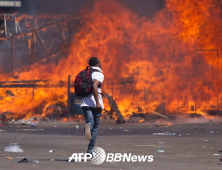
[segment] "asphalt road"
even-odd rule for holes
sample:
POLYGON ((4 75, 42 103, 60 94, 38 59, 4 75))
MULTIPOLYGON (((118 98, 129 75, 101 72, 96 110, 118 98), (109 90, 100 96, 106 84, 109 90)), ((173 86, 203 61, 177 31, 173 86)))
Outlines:
POLYGON ((196 170, 200 169, 207 170, 217 170, 222 169, 222 164, 219 160, 222 155, 213 155, 216 154, 222 154, 222 152, 218 152, 222 149, 222 125, 220 122, 211 126, 207 123, 203 124, 176 124, 171 127, 156 127, 152 124, 146 123, 116 125, 118 124, 100 124, 96 146, 103 148, 106 153, 117 153, 137 155, 153 155, 153 162, 105 162, 99 165, 95 165, 90 162, 67 162, 68 158, 74 153, 81 153, 86 152, 88 141, 85 139, 83 131, 84 124, 80 122, 78 130, 74 124, 64 125, 57 125, 55 128, 54 125, 38 125, 32 128, 28 125, 18 125, 10 127, 6 126, 1 128, 1 130, 8 130, 0 132, 0 170, 16 169, 23 170, 29 169, 40 170, 69 170, 73 169, 84 170, 122 170, 126 169, 131 170, 135 169, 163 170, 196 170), (18 143, 24 153, 10 153, 4 152, 4 148, 11 143, 18 143), (31 160, 39 160, 39 163, 17 163, 24 157, 31 160), (153 133, 166 133, 164 132, 176 133, 176 135, 163 136, 153 135, 153 133), (14 159, 6 159, 6 157, 11 157, 14 159), (49 150, 55 150, 51 154, 49 150), (158 150, 164 150, 164 152, 158 152, 158 150))

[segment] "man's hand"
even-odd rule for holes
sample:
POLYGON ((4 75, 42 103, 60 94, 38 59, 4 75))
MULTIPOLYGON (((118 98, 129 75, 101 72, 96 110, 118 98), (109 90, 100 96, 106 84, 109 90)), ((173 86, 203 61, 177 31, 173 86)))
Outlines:
POLYGON ((102 107, 100 103, 97 103, 96 105, 96 109, 102 110, 102 107))

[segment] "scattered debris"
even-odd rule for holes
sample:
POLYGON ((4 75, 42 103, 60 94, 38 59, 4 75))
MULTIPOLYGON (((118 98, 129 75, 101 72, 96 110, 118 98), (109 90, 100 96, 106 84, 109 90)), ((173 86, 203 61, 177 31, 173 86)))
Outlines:
POLYGON ((133 111, 133 115, 131 115, 128 121, 130 123, 138 123, 146 121, 145 120, 145 115, 142 113, 134 113, 133 111))
POLYGON ((190 135, 189 131, 188 130, 187 135, 190 135))
POLYGON ((158 152, 164 152, 164 150, 158 150, 158 152))
POLYGON ((189 117, 194 118, 201 118, 203 116, 199 113, 191 113, 190 112, 189 117))
POLYGON ((213 154, 216 156, 220 155, 222 154, 213 154))
POLYGON ((198 127, 200 128, 196 128, 193 130, 206 130, 206 128, 202 127, 198 127))
POLYGON ((10 121, 9 123, 19 124, 26 125, 36 124, 34 125, 39 124, 39 122, 41 118, 42 117, 31 117, 28 119, 24 119, 14 121, 16 120, 12 119, 11 123, 10 121))
POLYGON ((14 159, 11 157, 6 157, 6 159, 14 159))
POLYGON ((165 133, 153 133, 153 135, 165 135, 165 133))
POLYGON ((126 131, 131 131, 129 130, 123 130, 126 131))
POLYGON ((16 143, 11 143, 10 146, 5 147, 4 151, 7 152, 23 152, 23 150, 19 148, 21 147, 16 143))
POLYGON ((220 161, 222 161, 222 157, 221 156, 220 161))
POLYGON ((0 131, 3 131, 1 132, 6 131, 8 130, 5 130, 1 129, 0 131))
POLYGON ((37 160, 29 160, 26 158, 21 159, 23 160, 18 161, 18 163, 39 163, 39 161, 37 160))
POLYGON ((157 142, 160 144, 164 143, 166 142, 157 142))
MULTIPOLYGON (((170 123, 168 124, 158 124, 154 126, 156 127, 172 127, 172 124, 170 123)), ((157 121, 157 123, 158 123, 158 122, 157 121)))
POLYGON ((114 164, 114 162, 110 161, 109 164, 114 164))
POLYGON ((214 131, 210 131, 210 133, 214 133, 214 131))
POLYGON ((152 112, 154 114, 158 115, 165 118, 169 119, 170 118, 166 116, 161 114, 154 111, 149 111, 152 112))
POLYGON ((207 142, 209 140, 204 140, 207 142))
POLYGON ((180 133, 178 136, 182 136, 180 133))
POLYGON ((36 124, 31 124, 31 127, 36 127, 36 124))
POLYGON ((209 125, 213 125, 213 120, 209 120, 209 125))
POLYGON ((54 152, 54 150, 50 150, 49 152, 54 152))
POLYGON ((140 147, 144 146, 149 147, 162 147, 160 148, 166 147, 171 148, 171 146, 164 146, 152 145, 136 145, 134 146, 140 147))
POLYGON ((40 131, 44 129, 42 129, 17 129, 14 131, 40 131))
POLYGON ((172 133, 167 132, 163 133, 153 133, 153 135, 176 135, 176 133, 172 133))
POLYGON ((77 125, 74 127, 77 129, 80 127, 77 125))

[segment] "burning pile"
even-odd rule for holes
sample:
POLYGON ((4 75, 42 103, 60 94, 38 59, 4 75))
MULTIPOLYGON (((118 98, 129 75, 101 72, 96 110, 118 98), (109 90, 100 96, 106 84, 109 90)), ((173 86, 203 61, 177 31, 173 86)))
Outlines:
MULTIPOLYGON (((82 24, 79 28, 79 32, 75 34, 72 44, 69 50, 69 54, 60 59, 59 63, 50 63, 46 65, 38 63, 35 64, 27 71, 20 73, 17 80, 31 80, 36 79, 60 81, 67 81, 68 75, 75 75, 86 66, 89 58, 94 55, 101 59, 105 76, 105 85, 103 91, 110 94, 113 92, 114 99, 118 103, 118 107, 124 117, 127 118, 133 113, 137 113, 140 106, 144 113, 157 110, 161 107, 163 112, 180 113, 199 113, 207 117, 206 110, 222 110, 222 96, 220 95, 221 83, 220 65, 221 59, 219 55, 222 47, 221 34, 222 23, 221 18, 221 8, 222 2, 217 0, 189 0, 185 1, 167 0, 164 8, 156 12, 153 18, 140 17, 127 8, 117 0, 98 1, 94 2, 94 7, 90 9, 86 7, 82 9, 81 16, 82 24), (129 80, 133 80, 134 83, 121 83, 124 79, 129 80), (113 82, 112 86, 109 84, 113 82)), ((63 88, 39 88, 35 89, 35 98, 33 101, 31 89, 0 89, 0 113, 9 111, 13 113, 18 117, 22 115, 27 115, 36 113, 45 115, 44 112, 49 105, 61 102, 67 106, 67 86, 63 88), (13 95, 9 95, 6 91, 10 91, 13 95)), ((0 74, 1 80, 13 81, 15 79, 6 74, 0 74)), ((108 101, 106 101, 106 109, 108 106, 108 101)))

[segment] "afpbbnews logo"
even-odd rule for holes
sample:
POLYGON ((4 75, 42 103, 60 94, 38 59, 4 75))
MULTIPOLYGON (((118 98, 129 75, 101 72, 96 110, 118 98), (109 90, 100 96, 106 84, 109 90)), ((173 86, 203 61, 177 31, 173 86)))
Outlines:
POLYGON ((90 159, 91 163, 98 165, 103 163, 104 161, 109 162, 153 162, 154 158, 154 156, 152 155, 132 155, 132 153, 123 153, 125 154, 117 153, 107 153, 107 155, 103 149, 99 147, 95 147, 92 152, 92 154, 86 153, 72 153, 74 154, 70 157, 68 162, 70 162, 73 160, 76 162, 87 162, 88 159, 89 161, 90 159))
POLYGON ((125 162, 144 162, 148 161, 149 162, 153 162, 153 155, 132 155, 131 153, 127 154, 127 153, 122 154, 120 153, 108 153, 106 156, 106 162, 111 162, 109 161, 118 162, 122 162, 120 161, 125 162))

